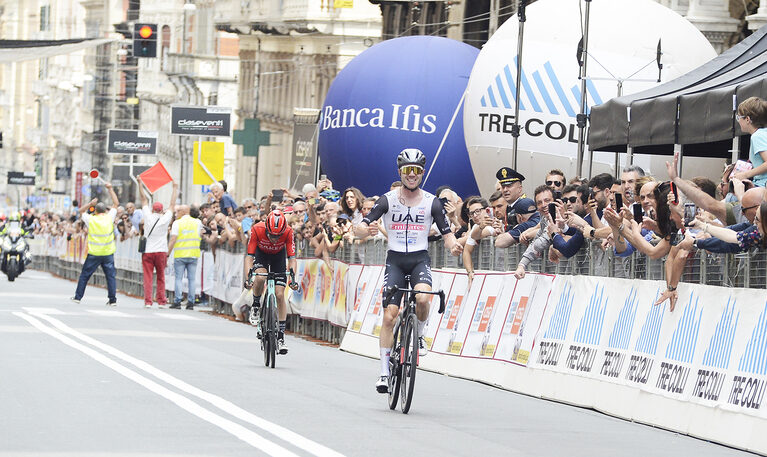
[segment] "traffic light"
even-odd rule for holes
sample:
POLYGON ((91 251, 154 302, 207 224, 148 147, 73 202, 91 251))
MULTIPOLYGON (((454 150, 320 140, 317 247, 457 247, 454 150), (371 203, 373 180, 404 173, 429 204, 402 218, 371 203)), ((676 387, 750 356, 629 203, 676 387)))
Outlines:
POLYGON ((134 57, 157 57, 157 24, 136 23, 134 26, 133 41, 133 51, 134 57))

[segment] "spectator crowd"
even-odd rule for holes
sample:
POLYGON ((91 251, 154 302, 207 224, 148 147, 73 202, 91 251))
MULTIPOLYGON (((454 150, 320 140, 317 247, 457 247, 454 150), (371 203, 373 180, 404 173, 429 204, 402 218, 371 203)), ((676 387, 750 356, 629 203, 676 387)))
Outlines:
MULTIPOLYGON (((475 275, 471 254, 481 239, 492 238, 495 248, 504 249, 517 244, 524 245, 524 252, 513 273, 519 278, 523 277, 534 260, 546 254, 552 263, 573 257, 592 240, 621 259, 640 254, 653 259, 666 258, 665 273, 667 288, 657 303, 669 300, 672 311, 676 300, 676 289, 686 262, 696 248, 716 253, 733 253, 766 248, 767 212, 767 102, 752 97, 739 105, 737 118, 742 130, 751 135, 750 160, 727 165, 718 183, 702 176, 683 180, 678 173, 678 155, 666 164, 665 176, 650 177, 639 166, 627 166, 617 177, 604 172, 586 180, 576 176, 568 180, 563 171, 552 169, 528 197, 523 190, 524 175, 508 167, 499 168, 494 191, 490 196, 460 196, 448 186, 438 187, 436 194, 442 202, 456 238, 464 247, 462 263, 471 279, 475 275)), ((199 219, 202 239, 212 251, 247 245, 251 227, 266 217, 271 210, 279 209, 285 214, 299 244, 299 256, 329 259, 339 248, 368 241, 371 237, 357 238, 353 229, 372 210, 378 196, 366 196, 354 186, 338 191, 324 175, 315 185, 307 184, 300 190, 280 189, 258 199, 246 198, 238 204, 227 191, 227 183, 223 181, 210 185, 209 201, 196 208, 176 204, 175 192, 167 212, 160 203, 151 208, 143 195, 141 209, 130 201, 116 208, 115 239, 123 240, 144 235, 150 231, 147 222, 158 225, 163 238, 172 235, 173 219, 186 215, 199 219)), ((39 215, 31 209, 26 211, 24 224, 37 234, 84 239, 88 229, 80 218, 46 212, 39 215)), ((386 231, 382 229, 373 239, 385 239, 386 231)), ((397 181, 391 184, 391 190, 402 184, 397 181)), ((433 240, 439 237, 436 229, 432 231, 433 240)))

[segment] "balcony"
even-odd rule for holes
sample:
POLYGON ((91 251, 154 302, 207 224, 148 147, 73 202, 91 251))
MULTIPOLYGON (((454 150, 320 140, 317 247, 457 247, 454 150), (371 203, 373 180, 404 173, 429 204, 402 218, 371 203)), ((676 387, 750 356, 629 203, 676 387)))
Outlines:
POLYGON ((314 23, 327 23, 331 21, 380 21, 380 9, 366 0, 356 0, 354 8, 344 8, 334 9, 334 0, 252 0, 248 2, 242 2, 238 0, 217 0, 215 4, 215 23, 223 26, 227 26, 245 33, 248 26, 255 25, 267 33, 287 33, 293 29, 301 30, 310 27, 314 23))

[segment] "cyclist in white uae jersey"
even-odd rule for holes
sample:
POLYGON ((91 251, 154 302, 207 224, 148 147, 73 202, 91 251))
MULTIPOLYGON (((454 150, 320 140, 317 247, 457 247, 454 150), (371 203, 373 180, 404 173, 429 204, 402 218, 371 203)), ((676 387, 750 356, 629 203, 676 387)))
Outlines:
MULTIPOLYGON (((384 291, 395 285, 401 288, 411 287, 416 290, 431 291, 432 282, 428 250, 428 236, 433 221, 441 233, 446 247, 456 256, 461 254, 462 248, 451 231, 449 222, 441 201, 420 188, 426 160, 424 155, 419 149, 404 149, 396 159, 403 186, 389 192, 380 197, 371 211, 355 229, 357 236, 375 235, 378 231, 377 220, 382 217, 388 236, 388 248, 384 281, 384 291), (405 275, 410 275, 410 286, 405 281, 405 275)), ((398 314, 402 293, 398 293, 386 304, 383 314, 383 323, 380 334, 381 374, 376 383, 376 390, 380 393, 388 393, 389 358, 393 340, 393 327, 398 314)), ((430 295, 418 294, 416 298, 416 315, 418 320, 419 352, 423 356, 426 352, 422 335, 429 312, 430 295)))

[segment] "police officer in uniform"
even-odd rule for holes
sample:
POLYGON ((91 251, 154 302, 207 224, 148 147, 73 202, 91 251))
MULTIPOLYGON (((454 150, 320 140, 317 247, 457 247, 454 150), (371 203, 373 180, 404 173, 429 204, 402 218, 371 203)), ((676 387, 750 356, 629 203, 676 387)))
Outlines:
POLYGON ((93 199, 90 203, 80 208, 81 218, 88 228, 88 253, 79 278, 75 296, 70 299, 78 304, 83 297, 88 280, 100 265, 106 278, 108 297, 107 306, 116 306, 116 271, 114 261, 114 253, 116 249, 114 233, 115 229, 114 222, 119 202, 111 183, 105 183, 113 203, 112 209, 107 210, 105 203, 97 203, 98 199, 93 199), (94 214, 87 214, 86 211, 95 204, 94 214))
POLYGON ((509 211, 520 198, 525 198, 522 182, 525 178, 524 176, 513 169, 509 167, 503 167, 497 171, 496 176, 497 179, 500 184, 502 193, 507 203, 507 207, 509 211))

